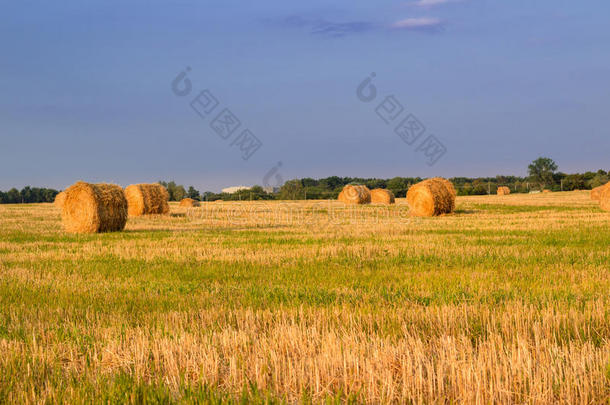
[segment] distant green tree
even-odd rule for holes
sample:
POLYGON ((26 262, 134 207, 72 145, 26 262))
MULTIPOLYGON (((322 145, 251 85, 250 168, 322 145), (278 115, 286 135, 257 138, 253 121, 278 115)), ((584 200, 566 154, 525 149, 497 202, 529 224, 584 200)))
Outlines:
POLYGON ((609 182, 609 177, 608 175, 604 173, 604 174, 598 172, 590 181, 588 181, 589 188, 595 188, 605 184, 609 182))
POLYGON ((388 180, 386 184, 388 189, 393 192, 396 197, 405 197, 408 186, 407 182, 404 178, 400 177, 395 177, 389 180, 388 180))
POLYGON ((169 196, 169 201, 179 201, 186 197, 187 193, 185 188, 181 185, 177 185, 174 181, 167 182, 163 181, 159 181, 159 184, 163 185, 167 189, 169 196))
POLYGON ((189 186, 187 193, 188 198, 190 198, 196 200, 200 200, 200 195, 199 191, 194 188, 193 186, 189 186))
POLYGON ((219 195, 215 193, 209 191, 205 191, 203 194, 203 200, 206 201, 215 201, 221 199, 219 195))
POLYGON ((532 181, 538 183, 543 190, 547 185, 551 185, 553 182, 553 176, 558 168, 557 164, 553 160, 549 158, 544 157, 540 157, 533 161, 528 167, 528 173, 532 181))
POLYGON ((176 185, 173 190, 173 200, 176 201, 180 201, 185 198, 186 198, 187 194, 187 192, 184 186, 180 185, 176 185))
POLYGON ((303 186, 306 187, 313 187, 318 186, 318 181, 314 179, 310 178, 303 178, 301 181, 303 186))
POLYGON ((472 193, 473 189, 472 184, 469 182, 465 182, 467 183, 464 183, 462 188, 460 189, 458 189, 458 194, 463 195, 469 195, 472 193))
POLYGON ((472 184, 472 190, 471 194, 474 195, 484 195, 488 194, 488 186, 484 182, 482 179, 475 179, 472 184))
POLYGON ((11 188, 6 194, 7 203, 21 203, 21 197, 20 192, 15 188, 11 188))
POLYGON ((303 199, 305 196, 304 189, 300 180, 290 180, 286 182, 281 188, 278 194, 278 199, 283 200, 290 200, 303 199))
POLYGON ((378 179, 374 178, 376 179, 369 179, 364 182, 367 187, 372 190, 372 189, 381 188, 387 188, 387 181, 383 179, 378 179))
POLYGON ((563 180, 563 191, 581 190, 586 188, 586 183, 584 178, 582 174, 571 174, 566 176, 563 180))
POLYGON ((342 187, 347 184, 351 181, 351 179, 341 178, 337 176, 332 176, 326 178, 320 179, 318 184, 325 189, 330 191, 342 187))

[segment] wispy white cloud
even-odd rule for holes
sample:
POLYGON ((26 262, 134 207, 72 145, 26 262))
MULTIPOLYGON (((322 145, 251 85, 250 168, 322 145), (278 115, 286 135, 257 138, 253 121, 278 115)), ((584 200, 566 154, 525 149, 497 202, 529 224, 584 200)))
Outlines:
POLYGON ((353 34, 361 33, 375 29, 375 24, 367 21, 334 22, 319 18, 309 19, 301 17, 297 15, 293 15, 284 20, 284 24, 289 26, 309 28, 311 33, 313 34, 330 37, 341 37, 353 34))
POLYGON ((441 28, 443 24, 443 21, 437 18, 422 17, 418 18, 409 18, 397 21, 390 26, 395 29, 418 30, 433 30, 441 28))
POLYGON ((441 5, 449 3, 453 3, 463 1, 461 0, 419 0, 417 1, 409 4, 419 7, 431 7, 439 5, 441 5))
POLYGON ((313 35, 322 37, 335 38, 345 37, 351 35, 372 32, 380 32, 389 30, 394 31, 415 31, 433 33, 441 31, 445 24, 441 19, 425 17, 415 18, 409 18, 398 21, 391 24, 362 20, 338 22, 336 21, 330 21, 320 17, 306 17, 298 15, 293 15, 278 21, 271 21, 272 25, 279 22, 282 26, 295 28, 306 29, 313 35))

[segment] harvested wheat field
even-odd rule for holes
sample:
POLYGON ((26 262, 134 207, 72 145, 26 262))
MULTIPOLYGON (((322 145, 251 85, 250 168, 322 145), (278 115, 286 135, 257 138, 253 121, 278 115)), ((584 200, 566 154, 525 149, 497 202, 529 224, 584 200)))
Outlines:
POLYGON ((610 398, 610 217, 585 191, 525 195, 457 197, 454 213, 434 218, 411 216, 404 198, 390 206, 347 205, 337 201, 278 202, 219 202, 176 213, 178 203, 171 203, 172 215, 130 218, 123 233, 71 234, 63 232, 57 210, 52 204, 0 205, 0 403, 98 403, 337 402, 452 403, 605 404, 610 398))

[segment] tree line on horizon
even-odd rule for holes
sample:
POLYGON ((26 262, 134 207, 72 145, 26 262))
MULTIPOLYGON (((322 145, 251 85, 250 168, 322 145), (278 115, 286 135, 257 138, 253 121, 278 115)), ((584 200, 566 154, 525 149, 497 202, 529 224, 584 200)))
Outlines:
MULTIPOLYGON (((186 197, 203 201, 273 200, 335 199, 346 184, 364 184, 370 189, 385 188, 391 190, 397 198, 405 197, 409 187, 423 180, 419 177, 396 177, 387 179, 330 176, 322 179, 305 178, 289 180, 281 186, 277 192, 271 193, 258 185, 232 193, 215 193, 210 191, 200 192, 192 186, 186 187, 173 181, 158 181, 168 189, 170 201, 179 201, 186 197)), ((528 177, 511 176, 479 177, 480 178, 454 177, 449 179, 454 185, 459 196, 495 194, 499 186, 508 186, 513 193, 527 193, 544 189, 555 191, 589 190, 607 183, 610 179, 610 171, 599 170, 595 172, 568 174, 557 171, 557 165, 552 159, 541 157, 532 162, 528 167, 528 177)), ((26 186, 21 191, 14 188, 6 192, 0 192, 0 204, 15 203, 30 203, 53 202, 59 190, 26 186)))

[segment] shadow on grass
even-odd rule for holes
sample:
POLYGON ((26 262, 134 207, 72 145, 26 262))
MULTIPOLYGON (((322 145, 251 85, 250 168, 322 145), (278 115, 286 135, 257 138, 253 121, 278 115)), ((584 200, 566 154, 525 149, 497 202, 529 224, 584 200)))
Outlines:
POLYGON ((478 213, 476 212, 480 212, 476 210, 462 209, 456 209, 455 211, 454 209, 454 214, 464 214, 468 215, 478 213))

